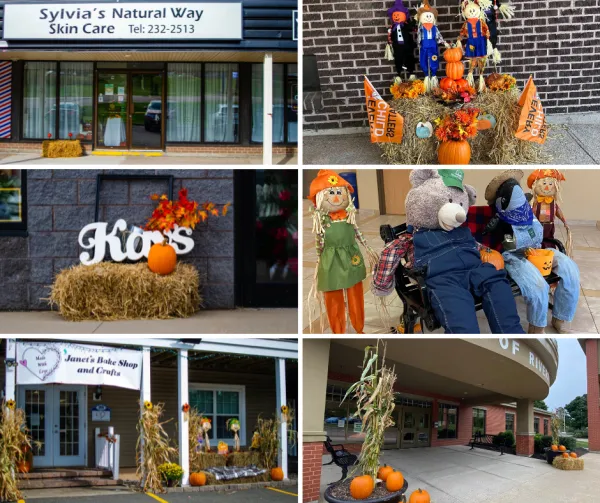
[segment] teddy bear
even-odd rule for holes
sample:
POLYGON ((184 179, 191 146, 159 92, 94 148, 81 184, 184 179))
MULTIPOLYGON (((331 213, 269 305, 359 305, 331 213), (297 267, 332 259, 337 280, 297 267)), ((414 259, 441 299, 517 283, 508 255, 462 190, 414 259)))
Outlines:
MULTIPOLYGON (((535 334, 544 334, 547 323, 550 287, 540 272, 527 258, 527 252, 531 249, 538 249, 542 247, 543 235, 543 226, 533 213, 528 197, 532 194, 526 195, 520 185, 524 172, 518 168, 505 171, 491 180, 485 191, 485 198, 495 214, 486 227, 486 232, 492 233, 492 240, 502 244, 505 267, 508 273, 517 284, 527 305, 528 333, 535 334)), ((574 261, 558 250, 554 250, 553 257, 552 270, 561 278, 554 293, 552 312, 552 326, 560 333, 571 333, 565 325, 573 320, 577 307, 580 289, 579 270, 574 261)))
POLYGON ((367 277, 365 261, 359 247, 359 243, 365 248, 369 262, 373 267, 379 257, 369 245, 356 224, 356 209, 351 198, 354 188, 338 174, 330 170, 320 170, 316 178, 311 182, 309 197, 315 207, 311 208, 318 260, 312 287, 308 295, 307 306, 311 313, 315 298, 321 307, 320 293, 322 294, 330 327, 333 333, 340 334, 346 333, 346 309, 344 295, 346 295, 350 321, 356 333, 363 333, 365 319, 363 281, 367 277))
POLYGON ((414 169, 409 176, 412 187, 405 198, 407 226, 412 229, 412 234, 403 236, 387 244, 373 275, 372 292, 378 296, 389 294, 393 289, 393 277, 395 268, 389 266, 402 259, 406 260, 411 268, 423 270, 430 302, 436 316, 447 333, 475 334, 480 332, 473 298, 480 296, 492 333, 524 334, 505 271, 481 260, 480 251, 482 247, 473 237, 468 227, 461 226, 466 220, 468 208, 476 202, 476 190, 471 186, 463 183, 464 171, 459 169, 414 169))

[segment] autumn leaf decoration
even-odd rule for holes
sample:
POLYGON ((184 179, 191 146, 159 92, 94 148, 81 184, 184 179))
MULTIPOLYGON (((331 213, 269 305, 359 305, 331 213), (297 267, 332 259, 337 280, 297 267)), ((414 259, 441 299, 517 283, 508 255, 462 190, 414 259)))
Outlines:
POLYGON ((153 212, 145 227, 146 230, 170 231, 174 229, 175 225, 194 229, 198 223, 206 221, 210 216, 214 217, 225 216, 227 215, 231 203, 226 204, 220 208, 214 202, 207 202, 200 204, 194 201, 188 199, 188 189, 182 188, 179 192, 177 201, 172 201, 164 194, 160 195, 154 194, 150 197, 154 201, 158 201, 158 205, 153 212))

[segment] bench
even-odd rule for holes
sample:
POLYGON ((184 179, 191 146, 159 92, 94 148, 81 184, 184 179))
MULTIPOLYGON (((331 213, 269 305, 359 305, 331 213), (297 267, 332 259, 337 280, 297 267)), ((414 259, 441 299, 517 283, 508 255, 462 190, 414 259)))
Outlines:
POLYGON ((348 472, 348 467, 355 465, 359 458, 345 449, 343 445, 339 444, 332 444, 330 437, 327 436, 324 442, 325 447, 329 454, 331 455, 332 459, 329 463, 324 463, 323 466, 334 464, 342 469, 342 478, 339 480, 342 481, 346 479, 348 472))
POLYGON ((476 447, 480 448, 484 448, 489 450, 493 450, 500 451, 501 455, 503 455, 507 446, 506 444, 506 440, 500 443, 494 442, 495 435, 475 434, 471 439, 469 443, 472 451, 476 447))
MULTIPOLYGON (((403 312, 401 318, 405 334, 413 334, 415 325, 421 320, 421 326, 431 332, 442 327, 437 319, 431 306, 425 282, 426 270, 422 269, 406 269, 401 262, 395 272, 395 289, 403 304, 403 312)), ((380 236, 386 244, 407 232, 407 224, 402 224, 395 227, 384 225, 380 225, 380 236)), ((545 279, 551 287, 555 287, 561 278, 552 271, 545 279)), ((514 298, 520 296, 521 292, 517 284, 509 276, 508 278, 514 298)), ((478 312, 483 307, 481 298, 475 298, 475 307, 478 312)), ((564 248, 561 242, 555 239, 556 246, 563 252, 564 248)), ((392 332, 398 332, 393 327, 392 332)), ((474 236, 476 240, 480 241, 474 236)))

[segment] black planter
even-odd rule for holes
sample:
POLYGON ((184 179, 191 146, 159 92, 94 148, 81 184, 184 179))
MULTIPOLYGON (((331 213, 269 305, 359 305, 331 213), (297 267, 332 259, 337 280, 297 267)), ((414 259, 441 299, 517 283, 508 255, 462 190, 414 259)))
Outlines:
POLYGON ((571 451, 568 450, 563 452, 563 451, 554 451, 553 452, 551 448, 544 448, 545 452, 546 460, 548 464, 552 465, 554 459, 559 456, 562 456, 563 453, 565 453, 569 454, 571 451))
POLYGON ((406 503, 406 498, 405 494, 408 488, 408 482, 405 480, 401 490, 382 497, 374 497, 361 500, 350 500, 338 499, 331 494, 333 488, 337 486, 337 484, 335 484, 328 486, 324 494, 325 500, 329 503, 348 503, 348 501, 358 501, 366 503, 406 503))

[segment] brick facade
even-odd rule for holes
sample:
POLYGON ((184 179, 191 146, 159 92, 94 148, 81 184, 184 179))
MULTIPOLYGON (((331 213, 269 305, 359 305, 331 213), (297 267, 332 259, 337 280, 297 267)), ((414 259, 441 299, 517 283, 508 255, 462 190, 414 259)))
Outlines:
POLYGON ((589 447, 590 451, 600 452, 600 381, 599 352, 599 344, 597 339, 588 339, 586 342, 587 378, 588 419, 589 443, 589 447))
POLYGON ((517 455, 526 456, 530 456, 534 454, 534 435, 516 435, 516 451, 517 455))
MULTIPOLYGON (((0 237, 0 283, 4 292, 0 299, 0 310, 49 310, 47 300, 54 275, 63 269, 78 263, 81 250, 78 244, 78 235, 83 226, 94 221, 94 212, 97 174, 103 172, 107 174, 170 174, 175 176, 174 197, 183 185, 188 189, 190 198, 200 202, 212 201, 218 205, 233 201, 233 171, 196 169, 184 170, 123 170, 65 169, 51 170, 31 169, 27 171, 28 225, 28 237, 0 237)), ((234 308, 234 213, 233 208, 226 216, 211 220, 196 227, 193 236, 196 244, 192 252, 180 259, 196 266, 201 276, 201 291, 204 306, 208 308, 234 308)), ((166 181, 141 180, 129 181, 103 181, 100 194, 100 221, 108 222, 110 229, 117 219, 124 218, 129 225, 144 225, 156 204, 148 197, 154 193, 164 193, 167 189, 166 181)))
POLYGON ((319 500, 320 492, 320 487, 322 464, 323 446, 323 442, 309 442, 303 444, 302 478, 303 502, 305 503, 319 500))
MULTIPOLYGON (((521 89, 529 75, 533 74, 546 112, 550 114, 600 111, 600 38, 597 30, 600 17, 600 0, 545 0, 512 3, 516 11, 513 20, 500 19, 498 48, 503 58, 498 71, 510 73, 516 78, 521 89)), ((306 110, 304 118, 307 129, 334 129, 346 127, 367 127, 362 75, 366 74, 385 100, 390 98, 389 86, 396 74, 393 62, 383 59, 389 24, 386 14, 393 1, 305 0, 303 4, 303 48, 305 54, 316 55, 324 107, 318 111, 306 110)), ((430 3, 439 11, 438 26, 446 41, 456 41, 462 22, 457 16, 459 0, 435 0, 430 3)), ((414 13, 421 0, 404 0, 404 4, 414 13)), ((444 75, 443 65, 437 75, 444 75)), ((418 67, 418 77, 423 75, 418 67)))

